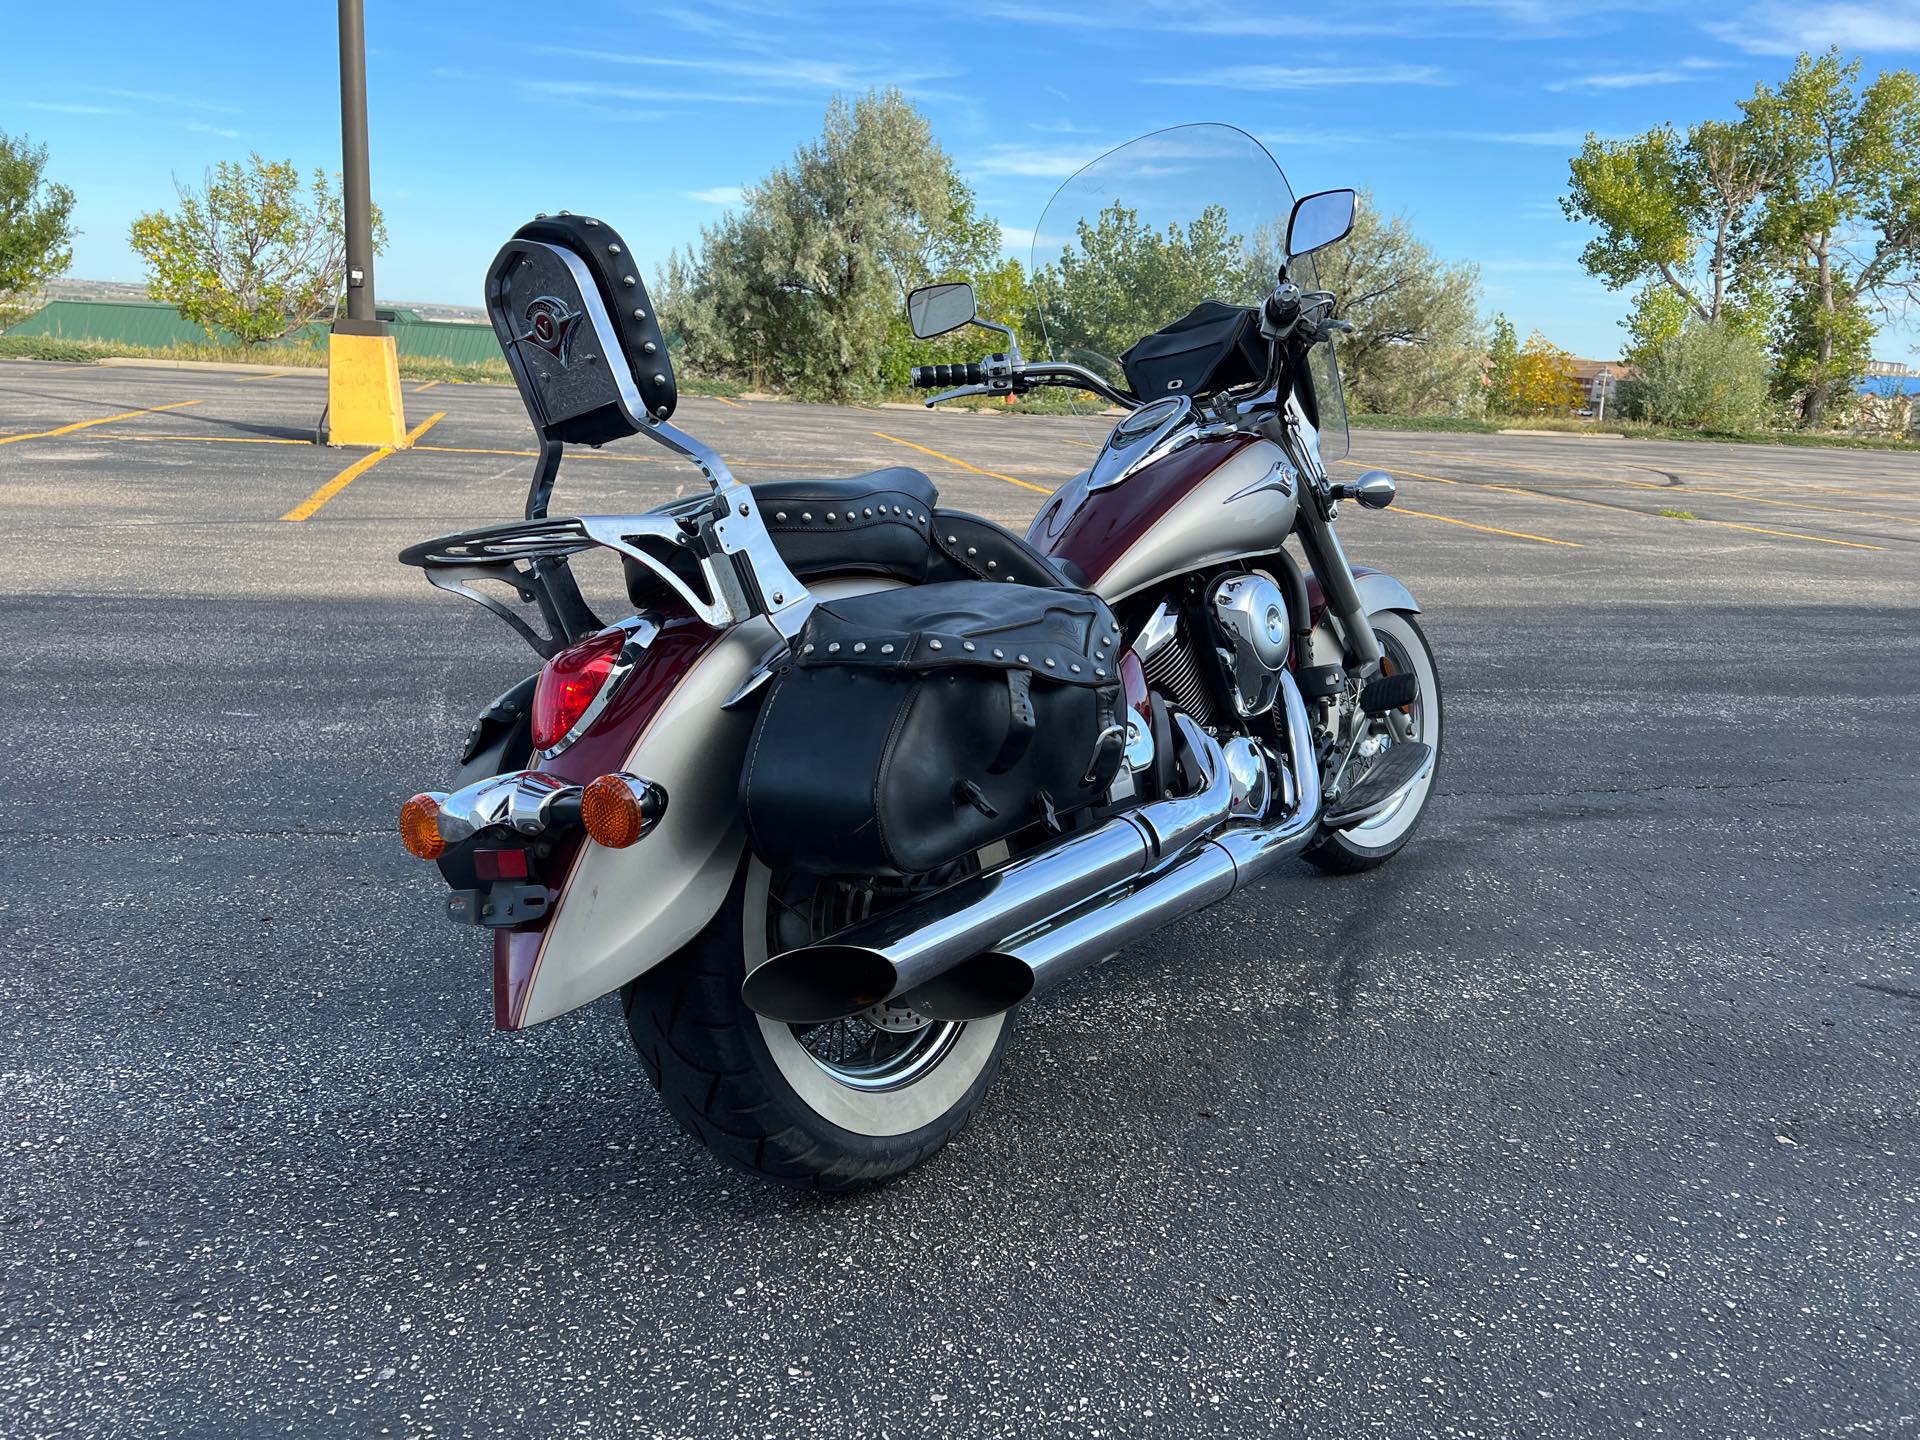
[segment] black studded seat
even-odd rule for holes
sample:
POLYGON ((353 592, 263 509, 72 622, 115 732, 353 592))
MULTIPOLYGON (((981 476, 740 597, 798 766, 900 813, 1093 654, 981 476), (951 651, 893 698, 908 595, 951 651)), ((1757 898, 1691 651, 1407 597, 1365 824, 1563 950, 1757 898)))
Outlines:
MULTIPOLYGON (((796 577, 803 581, 833 575, 882 575, 912 584, 961 580, 1004 580, 1046 588, 1076 588, 1053 562, 1022 538, 989 520, 960 511, 938 508, 938 492, 929 477, 911 467, 890 467, 847 478, 785 479, 760 482, 751 486, 774 544, 796 577)), ((636 605, 645 606, 658 583, 645 568, 630 560, 625 564, 629 592, 636 605)))
POLYGON ((1016 535, 990 521, 964 512, 939 508, 936 488, 927 476, 911 467, 891 467, 844 479, 799 479, 762 482, 752 486, 765 522, 787 564, 801 580, 832 574, 882 574, 914 583, 972 579, 1003 580, 1051 588, 1067 586, 1055 564, 1016 535))
POLYGON ((928 533, 939 495, 932 481, 918 469, 890 467, 843 479, 785 479, 761 482, 750 486, 778 550, 799 580, 831 573, 883 574, 916 583, 925 580, 928 566, 928 533))

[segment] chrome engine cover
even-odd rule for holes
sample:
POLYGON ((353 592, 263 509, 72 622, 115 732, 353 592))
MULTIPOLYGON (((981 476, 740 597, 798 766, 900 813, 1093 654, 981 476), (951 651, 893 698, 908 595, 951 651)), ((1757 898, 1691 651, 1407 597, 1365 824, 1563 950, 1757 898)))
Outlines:
POLYGON ((1291 638, 1288 612, 1283 594, 1273 581, 1259 574, 1241 573, 1222 578, 1214 587, 1209 600, 1220 654, 1231 678, 1235 705, 1241 717, 1253 717, 1271 710, 1280 694, 1280 678, 1287 661, 1291 638))

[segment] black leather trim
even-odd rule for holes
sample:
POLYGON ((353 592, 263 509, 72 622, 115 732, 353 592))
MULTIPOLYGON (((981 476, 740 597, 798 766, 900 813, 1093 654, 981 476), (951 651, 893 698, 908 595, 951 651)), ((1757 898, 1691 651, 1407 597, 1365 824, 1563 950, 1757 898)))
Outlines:
POLYGON ((934 545, 938 553, 930 575, 935 580, 973 579, 1011 582, 1044 588, 1086 588, 1071 585, 1051 559, 1037 550, 1028 541, 991 521, 966 512, 942 509, 935 511, 934 545))
POLYGON ((564 248, 580 258, 594 278, 642 400, 655 420, 670 418, 677 404, 677 389, 665 340, 632 252, 612 227, 596 219, 574 215, 552 215, 529 222, 516 231, 515 238, 538 241, 564 248))

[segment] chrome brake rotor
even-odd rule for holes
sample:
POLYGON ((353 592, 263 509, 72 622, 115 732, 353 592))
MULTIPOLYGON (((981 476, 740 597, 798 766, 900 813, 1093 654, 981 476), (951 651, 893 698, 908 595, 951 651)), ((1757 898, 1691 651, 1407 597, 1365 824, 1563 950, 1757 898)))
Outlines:
POLYGON ((856 1013, 855 1017, 880 1030, 898 1034, 911 1033, 922 1029, 931 1023, 931 1019, 908 1006, 894 1002, 883 1002, 856 1013))

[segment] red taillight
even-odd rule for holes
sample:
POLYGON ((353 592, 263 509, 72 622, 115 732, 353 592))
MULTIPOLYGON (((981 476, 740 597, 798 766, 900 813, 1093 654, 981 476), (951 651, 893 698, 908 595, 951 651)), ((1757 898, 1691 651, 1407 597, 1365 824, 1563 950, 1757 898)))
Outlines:
POLYGON ((624 631, 614 630, 592 637, 555 655, 542 670, 534 694, 531 712, 532 743, 537 750, 546 751, 558 745, 581 720, 605 687, 627 637, 624 631))

